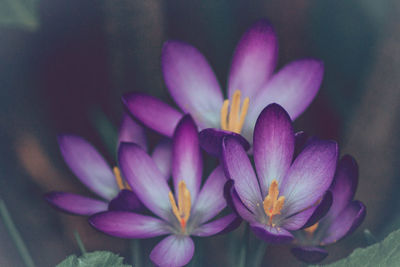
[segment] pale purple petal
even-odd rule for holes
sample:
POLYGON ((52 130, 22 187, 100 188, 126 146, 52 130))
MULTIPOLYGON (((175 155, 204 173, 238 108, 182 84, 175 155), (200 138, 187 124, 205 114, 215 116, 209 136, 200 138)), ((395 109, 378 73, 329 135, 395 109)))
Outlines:
POLYGON ((325 249, 317 247, 295 247, 291 249, 292 254, 298 259, 304 262, 311 263, 317 263, 321 261, 327 257, 328 253, 325 249))
POLYGON ((312 215, 304 225, 302 228, 306 228, 311 226, 318 222, 319 220, 325 216, 330 209, 333 201, 333 199, 331 191, 328 190, 321 201, 316 207, 313 214, 312 215))
POLYGON ((107 203, 103 201, 94 199, 87 197, 71 193, 61 192, 52 192, 45 194, 45 198, 50 204, 59 209, 65 212, 80 215, 90 215, 101 212, 107 210, 107 203))
POLYGON ((205 222, 209 220, 215 216, 226 207, 226 201, 223 194, 224 190, 224 186, 227 181, 222 166, 218 166, 210 175, 203 186, 192 209, 192 214, 196 214, 196 216, 199 216, 199 223, 205 222))
POLYGON ((170 233, 167 224, 163 221, 153 217, 137 214, 132 212, 116 211, 110 211, 91 216, 89 219, 89 223, 96 229, 105 233, 109 235, 118 237, 123 238, 149 238, 167 234, 170 233))
POLYGON ((330 188, 333 194, 333 201, 332 206, 327 215, 330 219, 336 218, 341 211, 350 203, 354 196, 357 187, 358 181, 358 167, 356 161, 350 155, 344 155, 338 164, 333 182, 330 188))
POLYGON ((285 219, 284 220, 283 222, 279 224, 279 226, 292 231, 297 230, 303 227, 305 224, 313 214, 317 207, 313 206, 290 217, 285 219))
POLYGON ((283 228, 281 227, 274 227, 263 224, 256 222, 255 223, 251 223, 250 226, 255 235, 262 240, 266 242, 275 244, 282 243, 286 243, 290 242, 294 238, 292 234, 283 228))
POLYGON ((251 223, 256 221, 256 219, 254 215, 243 203, 240 199, 233 185, 235 185, 231 179, 232 183, 228 184, 229 183, 228 181, 225 187, 225 195, 227 199, 227 203, 230 203, 231 208, 242 218, 248 222, 251 223))
POLYGON ((291 166, 280 189, 282 196, 285 196, 285 203, 283 207, 282 214, 289 216, 313 205, 322 197, 329 187, 332 181, 337 163, 338 149, 336 142, 332 141, 327 141, 314 139, 310 142, 295 160, 291 166))
POLYGON ((238 218, 236 214, 230 214, 223 217, 213 221, 206 224, 204 224, 194 230, 191 234, 191 235, 204 237, 209 236, 211 236, 219 233, 223 231, 238 218))
POLYGON ((162 267, 180 267, 186 265, 192 259, 194 252, 194 242, 190 237, 181 235, 170 235, 157 244, 151 252, 150 258, 155 265, 162 267))
POLYGON ((169 41, 164 44, 162 55, 162 69, 166 85, 171 95, 179 107, 186 113, 190 113, 197 123, 200 128, 219 127, 220 121, 220 112, 223 102, 223 96, 218 82, 212 69, 203 55, 194 47, 185 43, 177 41, 169 41))
POLYGON ((171 174, 172 162, 172 148, 171 141, 167 139, 164 139, 158 143, 154 149, 152 154, 152 158, 162 174, 163 174, 166 180, 170 179, 171 174))
POLYGON ((128 114, 124 113, 122 119, 120 127, 118 141, 118 148, 121 142, 128 142, 135 143, 142 147, 146 152, 147 150, 147 140, 144 128, 141 126, 131 118, 128 114))
POLYGON ((119 193, 114 199, 110 201, 108 206, 108 210, 113 211, 140 211, 144 210, 144 206, 134 192, 131 191, 126 189, 122 189, 119 193))
POLYGON ((250 148, 250 145, 248 141, 243 137, 239 134, 230 131, 226 131, 218 129, 212 128, 208 128, 203 130, 199 133, 200 144, 203 149, 208 153, 215 156, 219 157, 221 152, 222 146, 222 140, 224 137, 229 135, 235 137, 242 145, 246 151, 250 148))
POLYGON ((244 97, 251 97, 267 82, 275 68, 277 60, 278 49, 277 38, 275 33, 270 23, 265 19, 257 22, 248 29, 239 42, 234 53, 231 65, 228 84, 228 96, 231 97, 235 90, 241 90, 244 97))
POLYGON ((353 201, 331 222, 328 228, 325 232, 324 237, 320 243, 324 245, 336 242, 347 235, 351 234, 362 222, 365 218, 366 212, 365 206, 361 202, 357 201, 353 201))
POLYGON ((258 205, 262 204, 263 199, 262 199, 260 190, 257 178, 255 174, 252 166, 247 154, 240 143, 233 137, 228 136, 223 139, 222 159, 225 171, 226 176, 230 179, 234 180, 235 184, 234 187, 240 198, 247 208, 254 212, 258 205))
POLYGON ((263 196, 267 195, 270 184, 273 180, 277 180, 278 185, 282 184, 284 177, 292 162, 295 144, 294 132, 290 118, 286 111, 280 106, 276 104, 271 104, 262 111, 255 125, 253 147, 254 160, 263 196))
POLYGON ((193 120, 190 115, 185 115, 179 123, 176 129, 173 137, 172 154, 172 175, 176 193, 178 189, 178 185, 180 181, 185 181, 187 187, 190 193, 192 201, 193 203, 195 201, 200 188, 201 183, 203 163, 200 148, 197 128, 193 120))
POLYGON ((168 195, 170 191, 167 182, 155 163, 146 152, 137 145, 132 143, 121 143, 118 156, 119 164, 122 173, 131 187, 133 191, 147 208, 157 215, 166 220, 168 220, 171 213, 171 208, 168 195))
POLYGON ((79 136, 71 135, 60 135, 58 138, 60 149, 65 161, 72 171, 80 180, 83 183, 92 191, 105 199, 109 200, 116 196, 119 190, 113 173, 109 165, 96 149, 88 142, 79 136))
POLYGON ((128 93, 130 94, 125 94, 122 98, 123 103, 131 114, 138 120, 146 126, 168 137, 172 137, 174 131, 177 124, 183 115, 178 111, 167 104, 151 96, 145 94, 135 93, 128 93))

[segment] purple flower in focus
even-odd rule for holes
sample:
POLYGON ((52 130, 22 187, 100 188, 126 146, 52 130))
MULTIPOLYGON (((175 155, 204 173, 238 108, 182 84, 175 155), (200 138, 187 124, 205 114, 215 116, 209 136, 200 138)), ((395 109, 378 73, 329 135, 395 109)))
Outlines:
MULTIPOLYGON (((218 154, 222 138, 226 134, 236 135, 245 147, 249 149, 249 143, 252 138, 255 123, 259 114, 266 105, 273 103, 278 103, 286 109, 292 120, 296 119, 309 105, 317 93, 323 78, 323 65, 321 61, 310 59, 306 59, 294 61, 285 66, 277 73, 273 73, 277 62, 278 47, 276 34, 268 21, 260 20, 247 30, 239 42, 233 56, 228 78, 227 93, 228 99, 224 100, 223 92, 211 67, 204 56, 194 46, 178 41, 169 41, 165 43, 162 53, 162 67, 165 83, 171 95, 181 110, 192 115, 200 130, 208 128, 205 133, 200 134, 201 144, 206 151, 213 154, 218 154)), ((160 133, 170 137, 182 115, 182 113, 157 99, 143 94, 131 93, 123 96, 123 102, 132 114, 147 126, 160 133)))
POLYGON ((295 244, 300 246, 292 248, 292 253, 300 260, 311 263, 315 263, 324 259, 329 253, 321 247, 338 241, 353 232, 364 220, 366 213, 366 209, 363 203, 359 201, 353 200, 358 182, 358 167, 356 162, 351 156, 346 155, 339 162, 333 182, 330 188, 333 198, 333 203, 326 216, 317 223, 303 230, 295 232, 295 244))
POLYGON ((95 228, 110 235, 125 238, 149 238, 164 235, 169 235, 154 247, 150 255, 151 260, 158 266, 182 266, 188 263, 194 254, 194 244, 190 236, 210 236, 235 227, 241 220, 234 214, 230 214, 209 222, 226 207, 226 202, 223 196, 223 190, 226 179, 221 166, 214 169, 201 188, 202 169, 203 169, 198 137, 197 127, 191 117, 187 115, 182 118, 177 127, 173 136, 172 161, 172 173, 174 189, 174 194, 170 189, 168 184, 152 159, 138 145, 123 143, 119 150, 119 162, 122 172, 135 193, 141 201, 155 216, 149 216, 131 212, 111 211, 94 215, 88 220, 95 228))
MULTIPOLYGON (((60 135, 58 138, 60 149, 65 161, 75 175, 85 185, 101 199, 96 199, 72 193, 53 191, 45 195, 46 200, 55 207, 63 211, 79 215, 89 215, 108 210, 141 210, 143 206, 137 197, 131 190, 130 186, 126 182, 121 176, 118 167, 111 168, 101 155, 91 144, 81 137, 74 135, 60 135)), ((128 115, 124 115, 120 129, 118 144, 122 142, 135 142, 141 145, 145 149, 147 149, 146 139, 144 129, 133 121, 128 115)), ((158 145, 154 151, 153 156, 159 167, 163 172, 165 177, 169 177, 170 170, 164 166, 170 165, 170 147, 169 143, 163 142, 158 145)))
POLYGON ((257 173, 257 177, 248 156, 243 147, 234 137, 228 136, 224 137, 222 145, 222 158, 227 177, 233 180, 234 185, 231 191, 231 201, 238 214, 245 220, 249 222, 251 228, 258 237, 267 242, 275 243, 288 242, 294 238, 290 231, 301 229, 309 221, 315 212, 324 212, 320 207, 324 201, 324 196, 332 181, 336 166, 338 151, 337 144, 332 141, 325 141, 314 138, 308 141, 304 148, 294 160, 295 136, 289 115, 279 104, 271 104, 262 111, 255 125, 253 145, 255 166, 257 173))

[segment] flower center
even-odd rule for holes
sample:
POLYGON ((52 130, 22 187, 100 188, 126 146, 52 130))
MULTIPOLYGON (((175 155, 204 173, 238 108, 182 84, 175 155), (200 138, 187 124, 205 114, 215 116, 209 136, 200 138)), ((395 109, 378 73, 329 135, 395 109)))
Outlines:
POLYGON ((190 216, 191 206, 191 199, 189 190, 188 190, 185 182, 184 181, 180 181, 178 185, 178 205, 177 205, 174 197, 171 191, 169 193, 169 198, 171 205, 173 213, 176 217, 179 222, 180 223, 182 232, 185 232, 186 224, 190 216))
POLYGON ((230 102, 229 99, 224 100, 221 110, 221 126, 222 130, 233 131, 231 132, 239 133, 241 132, 247 113, 249 105, 249 99, 250 98, 246 97, 243 102, 242 107, 240 110, 241 94, 240 90, 236 90, 232 97, 232 102, 230 106, 229 115, 228 110, 230 102))
POLYGON ((309 227, 304 229, 304 230, 308 235, 312 235, 317 229, 319 225, 319 222, 318 222, 313 225, 309 227))
POLYGON ((127 190, 131 190, 131 188, 128 183, 124 180, 122 179, 121 174, 119 168, 115 166, 113 169, 114 175, 118 186, 120 190, 127 189, 127 190))
POLYGON ((273 226, 272 221, 273 217, 278 214, 281 214, 281 210, 284 204, 285 198, 283 195, 278 198, 279 195, 278 184, 277 180, 274 179, 271 183, 269 189, 268 195, 265 198, 263 202, 263 207, 266 214, 269 218, 269 224, 273 226))

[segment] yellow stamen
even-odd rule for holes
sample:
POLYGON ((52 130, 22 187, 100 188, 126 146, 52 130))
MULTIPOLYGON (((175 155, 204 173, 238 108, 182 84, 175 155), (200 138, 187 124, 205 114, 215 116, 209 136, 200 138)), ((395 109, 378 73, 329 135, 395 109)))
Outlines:
POLYGON ((191 198, 190 193, 184 181, 180 181, 178 185, 178 205, 177 205, 174 197, 172 193, 173 192, 169 192, 169 198, 173 213, 176 217, 179 222, 180 222, 182 230, 183 231, 185 230, 186 224, 190 216, 191 206, 191 198))
POLYGON ((230 110, 228 115, 229 100, 225 100, 221 109, 221 129, 234 132, 236 133, 240 133, 242 129, 247 113, 249 105, 249 98, 247 97, 243 100, 242 108, 240 108, 241 94, 240 90, 236 90, 232 97, 232 102, 230 106, 230 110))
POLYGON ((271 183, 269 189, 268 195, 265 198, 263 202, 263 207, 266 214, 269 218, 269 224, 272 224, 272 220, 274 215, 280 214, 284 204, 285 198, 284 196, 280 196, 278 199, 279 193, 278 184, 277 180, 274 179, 271 183))
POLYGON ((122 179, 119 168, 115 166, 113 169, 113 170, 115 177, 116 180, 119 188, 121 190, 125 188, 124 183, 124 181, 122 179))
POLYGON ((309 227, 304 229, 304 230, 307 234, 311 235, 315 232, 319 225, 318 221, 317 223, 316 223, 313 225, 309 227))

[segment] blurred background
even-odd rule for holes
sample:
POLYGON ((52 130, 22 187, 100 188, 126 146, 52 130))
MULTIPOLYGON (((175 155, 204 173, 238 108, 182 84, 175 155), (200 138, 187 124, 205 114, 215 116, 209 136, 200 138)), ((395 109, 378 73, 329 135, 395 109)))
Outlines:
MULTIPOLYGON (((400 2, 395 0, 340 0, 336 1, 308 0, 263 0, 245 1, 233 0, 173 1, 151 0, 107 0, 91 1, 69 0, 0 0, 0 196, 5 202, 37 266, 54 266, 68 255, 79 252, 73 233, 77 229, 88 251, 106 249, 119 253, 129 259, 128 241, 104 236, 91 228, 84 218, 61 213, 51 208, 43 199, 43 194, 51 190, 58 190, 90 194, 75 178, 61 158, 56 139, 57 134, 66 132, 81 135, 91 142, 112 162, 114 155, 109 152, 123 109, 120 99, 123 92, 136 91, 145 92, 171 102, 163 82, 160 67, 160 55, 163 42, 169 39, 179 39, 190 43, 201 50, 215 70, 221 85, 225 85, 233 50, 241 35, 258 18, 267 18, 274 24, 279 40, 279 67, 297 58, 314 57, 322 59, 325 64, 325 74, 322 87, 316 99, 309 108, 295 123, 296 130, 304 130, 311 134, 339 141, 342 155, 348 153, 355 156, 360 166, 360 180, 356 197, 367 205, 367 218, 355 234, 328 248, 331 253, 324 263, 332 262, 349 254, 355 248, 369 245, 363 231, 367 228, 378 241, 400 226, 398 191, 400 187, 399 177, 400 121, 400 29, 399 24, 400 2)), ((202 266, 229 266, 226 260, 226 237, 214 237, 204 241, 202 266)), ((24 266, 11 239, 0 220, 0 266, 24 266)), ((269 246, 264 257, 264 266, 303 266, 282 246, 269 246)), ((146 247, 143 257, 147 257, 149 252, 146 247)))

